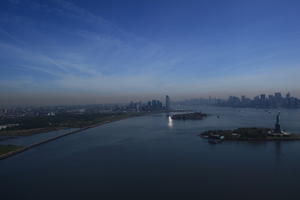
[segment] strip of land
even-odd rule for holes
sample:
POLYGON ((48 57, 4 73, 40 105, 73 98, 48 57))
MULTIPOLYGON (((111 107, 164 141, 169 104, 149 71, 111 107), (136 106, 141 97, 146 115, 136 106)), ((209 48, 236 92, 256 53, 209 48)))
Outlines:
POLYGON ((27 136, 40 133, 67 128, 82 128, 90 126, 95 124, 102 123, 108 121, 113 121, 113 120, 126 118, 144 114, 142 113, 107 113, 85 114, 69 114, 65 113, 60 115, 52 116, 44 116, 22 117, 10 119, 1 119, 1 123, 12 124, 19 124, 16 126, 10 127, 0 131, 0 136, 27 136))
POLYGON ((30 129, 10 130, 2 131, 0 132, 0 136, 9 136, 13 137, 18 136, 28 136, 41 133, 53 131, 62 129, 64 127, 48 127, 46 128, 34 128, 30 129))

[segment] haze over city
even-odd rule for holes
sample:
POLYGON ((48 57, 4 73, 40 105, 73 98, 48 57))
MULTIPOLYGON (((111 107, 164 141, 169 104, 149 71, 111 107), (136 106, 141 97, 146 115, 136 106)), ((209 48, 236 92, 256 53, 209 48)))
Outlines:
POLYGON ((5 0, 0 2, 0 89, 1 95, 0 104, 64 104, 126 102, 130 100, 143 100, 162 97, 168 93, 175 100, 190 98, 211 96, 220 98, 232 95, 245 95, 251 97, 262 93, 289 92, 296 97, 300 97, 298 76, 300 72, 300 20, 300 1, 157 1, 72 1, 56 0, 50 1, 20 0, 5 0))

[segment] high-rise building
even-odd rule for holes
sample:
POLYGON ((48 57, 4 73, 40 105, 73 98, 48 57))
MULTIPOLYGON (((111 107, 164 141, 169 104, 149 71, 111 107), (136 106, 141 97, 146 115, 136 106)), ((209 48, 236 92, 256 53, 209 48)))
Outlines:
POLYGON ((289 92, 286 94, 285 103, 286 107, 291 107, 291 96, 289 92))
POLYGON ((167 94, 166 97, 165 101, 166 109, 166 110, 170 110, 170 98, 167 94))
POLYGON ((282 96, 280 92, 277 92, 274 94, 275 98, 275 99, 280 100, 282 99, 282 96))
POLYGON ((276 107, 280 107, 282 103, 282 96, 280 92, 277 92, 274 94, 276 107))
POLYGON ((247 96, 243 95, 241 97, 241 102, 244 103, 246 102, 246 97, 247 96))

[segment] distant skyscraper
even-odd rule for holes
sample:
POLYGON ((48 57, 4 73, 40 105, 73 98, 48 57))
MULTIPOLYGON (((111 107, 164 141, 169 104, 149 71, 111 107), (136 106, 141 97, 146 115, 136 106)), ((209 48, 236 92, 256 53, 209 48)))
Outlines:
POLYGON ((245 103, 246 99, 246 96, 242 95, 244 96, 241 96, 241 102, 244 103, 245 103))
POLYGON ((274 95, 276 99, 281 99, 282 97, 281 93, 280 92, 276 92, 274 95))
POLYGON ((280 92, 276 92, 274 95, 275 97, 275 101, 276 107, 280 107, 282 103, 282 96, 280 92))
POLYGON ((166 96, 166 100, 165 98, 166 103, 165 101, 166 106, 166 110, 170 110, 170 98, 167 94, 166 96))
POLYGON ((286 107, 290 108, 291 106, 291 96, 289 92, 286 94, 285 103, 286 107))

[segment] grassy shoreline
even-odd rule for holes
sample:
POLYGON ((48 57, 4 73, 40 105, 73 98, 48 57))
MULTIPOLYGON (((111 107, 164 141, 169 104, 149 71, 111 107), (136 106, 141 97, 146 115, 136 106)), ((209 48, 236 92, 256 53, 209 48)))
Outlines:
MULTIPOLYGON (((69 128, 83 128, 94 125, 95 124, 99 124, 116 120, 121 119, 123 119, 131 117, 144 115, 144 113, 119 113, 117 114, 106 114, 103 116, 96 116, 85 115, 75 116, 66 116, 66 118, 61 119, 61 117, 58 119, 62 121, 60 121, 53 125, 49 126, 41 126, 43 127, 37 126, 35 127, 33 126, 29 128, 17 127, 15 127, 11 129, 5 130, 1 130, 0 132, 0 136, 28 136, 41 133, 69 128)), ((37 117, 30 120, 32 121, 36 120, 37 121, 45 120, 37 117)), ((57 119, 54 117, 47 119, 50 121, 54 121, 57 119)))
POLYGON ((0 155, 6 154, 10 152, 15 151, 23 147, 20 146, 8 144, 9 145, 2 145, 1 143, 0 148, 0 155))
POLYGON ((37 134, 48 132, 56 130, 60 130, 64 128, 65 127, 52 127, 48 128, 38 128, 22 130, 9 130, 0 132, 0 136, 28 136, 32 135, 37 134))

